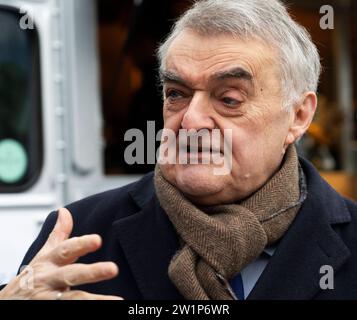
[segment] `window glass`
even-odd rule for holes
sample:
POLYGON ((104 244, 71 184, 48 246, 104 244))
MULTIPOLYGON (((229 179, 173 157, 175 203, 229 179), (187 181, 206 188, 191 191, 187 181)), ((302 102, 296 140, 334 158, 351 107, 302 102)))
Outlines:
POLYGON ((20 24, 21 15, 16 11, 0 5, 0 125, 0 193, 21 192, 30 187, 38 178, 42 165, 42 136, 41 105, 39 51, 38 35, 36 29, 21 29, 20 24))

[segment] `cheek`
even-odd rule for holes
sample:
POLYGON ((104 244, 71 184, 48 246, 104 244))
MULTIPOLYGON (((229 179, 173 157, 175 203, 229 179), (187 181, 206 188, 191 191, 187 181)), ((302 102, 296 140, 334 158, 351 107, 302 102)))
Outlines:
POLYGON ((266 141, 266 145, 270 147, 273 152, 277 152, 281 150, 284 144, 289 131, 289 114, 282 110, 274 114, 270 115, 265 129, 266 141))
POLYGON ((264 143, 262 142, 258 132, 257 132, 251 128, 243 129, 245 128, 238 128, 233 136, 232 144, 233 154, 233 161, 237 163, 239 167, 245 167, 250 166, 257 162, 258 158, 259 160, 262 149, 264 143))
POLYGON ((241 123, 236 123, 233 131, 232 148, 233 162, 239 167, 250 168, 260 162, 266 157, 267 149, 271 148, 270 140, 275 140, 275 134, 272 134, 272 129, 271 124, 261 119, 257 120, 245 118, 247 119, 242 119, 241 123))
POLYGON ((245 128, 248 133, 249 130, 249 135, 253 137, 257 144, 263 144, 272 147, 277 144, 280 144, 283 137, 287 132, 289 120, 289 115, 285 111, 281 109, 280 105, 276 102, 266 105, 262 105, 259 112, 255 112, 248 118, 249 124, 245 128))
POLYGON ((233 146, 233 163, 237 168, 246 172, 250 172, 259 171, 257 164, 270 166, 273 163, 280 159, 282 149, 288 130, 288 124, 287 115, 277 112, 266 116, 257 121, 249 121, 243 122, 235 128, 233 135, 232 148, 233 146))

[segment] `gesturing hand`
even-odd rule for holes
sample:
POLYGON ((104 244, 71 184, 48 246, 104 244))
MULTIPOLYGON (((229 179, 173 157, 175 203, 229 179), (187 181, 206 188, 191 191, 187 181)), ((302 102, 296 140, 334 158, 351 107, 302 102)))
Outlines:
POLYGON ((83 264, 75 263, 80 257, 97 250, 101 247, 101 238, 97 235, 87 235, 68 239, 73 227, 73 222, 71 214, 66 208, 59 209, 57 222, 46 243, 34 258, 29 265, 0 292, 0 299, 27 299, 44 300, 61 299, 70 300, 74 299, 87 300, 122 300, 122 298, 114 296, 100 295, 93 294, 83 291, 75 290, 71 290, 71 287, 90 283, 94 283, 113 278, 118 275, 118 268, 113 262, 101 262, 90 264, 83 264))

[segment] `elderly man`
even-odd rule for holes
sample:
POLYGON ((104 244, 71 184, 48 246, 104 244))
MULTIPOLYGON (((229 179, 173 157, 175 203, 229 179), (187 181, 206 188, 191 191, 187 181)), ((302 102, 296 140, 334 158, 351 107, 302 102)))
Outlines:
MULTIPOLYGON (((159 49, 160 73, 163 83, 165 128, 178 135, 180 130, 220 130, 223 139, 225 130, 231 130, 231 171, 223 175, 213 174, 219 165, 212 162, 185 163, 175 162, 158 164, 154 173, 148 174, 140 181, 123 188, 96 195, 72 204, 48 217, 39 236, 29 250, 23 262, 27 267, 0 292, 2 299, 190 299, 348 299, 357 297, 357 205, 337 194, 319 175, 309 162, 298 157, 294 144, 307 130, 315 113, 317 102, 316 93, 320 70, 319 55, 307 32, 290 18, 284 6, 277 0, 200 0, 178 20, 169 36, 159 49)), ((196 154, 202 160, 218 149, 200 147, 196 154)))

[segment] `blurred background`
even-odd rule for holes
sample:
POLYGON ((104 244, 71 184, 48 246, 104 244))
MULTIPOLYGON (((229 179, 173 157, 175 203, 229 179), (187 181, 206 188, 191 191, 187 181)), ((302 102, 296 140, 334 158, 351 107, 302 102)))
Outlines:
MULTIPOLYGON (((107 189, 121 186, 136 180, 145 173, 153 170, 153 165, 128 165, 124 160, 124 151, 131 142, 124 142, 125 131, 132 128, 141 129, 145 134, 148 121, 155 121, 157 132, 162 128, 162 100, 157 77, 156 48, 168 33, 173 22, 192 2, 185 0, 0 0, 0 256, 8 258, 0 262, 0 285, 14 275, 24 253, 35 237, 49 212, 70 202, 107 189)), ((311 160, 325 178, 341 193, 357 201, 357 0, 288 0, 290 11, 293 17, 309 31, 321 54, 323 70, 318 91, 319 101, 318 112, 307 134, 299 143, 299 153, 311 160), (321 6, 329 4, 333 9, 333 28, 321 28, 320 22, 326 12, 320 13, 321 6)))

